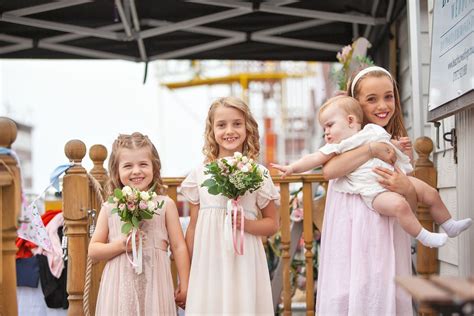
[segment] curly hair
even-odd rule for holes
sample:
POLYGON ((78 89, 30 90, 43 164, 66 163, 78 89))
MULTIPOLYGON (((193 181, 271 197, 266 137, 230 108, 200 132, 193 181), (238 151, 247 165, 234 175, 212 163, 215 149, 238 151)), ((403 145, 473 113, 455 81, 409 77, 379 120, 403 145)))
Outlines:
POLYGON ((155 192, 158 194, 164 194, 166 191, 166 187, 163 183, 161 176, 161 161, 158 153, 155 147, 148 137, 138 132, 135 132, 130 135, 124 134, 120 134, 114 142, 112 146, 112 151, 109 160, 108 168, 110 173, 108 182, 106 188, 107 193, 111 195, 115 188, 123 188, 124 185, 121 183, 119 173, 119 157, 121 149, 133 149, 150 148, 150 158, 152 163, 154 184, 156 182, 155 192))
MULTIPOLYGON (((393 115, 387 125, 384 127, 387 132, 392 135, 392 138, 395 138, 407 136, 407 132, 404 125, 403 120, 403 116, 401 107, 401 103, 398 89, 396 81, 392 78, 382 71, 374 70, 376 71, 371 71, 364 75, 355 83, 354 90, 354 95, 351 94, 350 88, 354 79, 357 74, 357 72, 353 74, 352 78, 349 81, 347 87, 348 87, 347 94, 352 97, 358 100, 358 95, 360 92, 360 84, 365 78, 370 77, 377 77, 375 78, 384 77, 389 78, 393 84, 393 89, 395 101, 395 110, 393 115)), ((368 123, 364 117, 364 125, 368 123)))
POLYGON ((206 162, 210 162, 216 160, 219 154, 219 145, 215 139, 214 128, 214 115, 217 108, 222 107, 229 107, 234 108, 242 112, 245 120, 246 136, 243 145, 243 154, 255 160, 258 159, 260 149, 258 125, 251 112, 247 104, 242 100, 238 98, 229 96, 220 98, 214 101, 211 105, 207 115, 206 124, 204 135, 205 143, 202 151, 206 158, 206 162))

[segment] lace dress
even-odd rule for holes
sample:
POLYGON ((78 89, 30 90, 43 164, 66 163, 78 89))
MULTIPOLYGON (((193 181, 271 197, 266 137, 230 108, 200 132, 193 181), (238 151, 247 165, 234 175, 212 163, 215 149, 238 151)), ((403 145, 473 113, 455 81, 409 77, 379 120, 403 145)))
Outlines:
MULTIPOLYGON (((165 221, 166 211, 169 203, 173 203, 169 197, 159 196, 159 201, 166 200, 163 206, 159 211, 159 215, 155 215, 152 219, 143 221, 142 228, 146 235, 143 247, 143 273, 139 275, 136 274, 124 253, 109 260, 104 269, 101 280, 96 309, 96 315, 137 315, 141 316, 170 315, 176 315, 176 308, 174 300, 174 292, 169 259, 167 252, 169 242, 165 221)), ((117 214, 111 214, 111 206, 106 202, 100 212, 107 212, 109 231, 108 240, 112 241, 122 237, 121 228, 123 223, 117 214)))

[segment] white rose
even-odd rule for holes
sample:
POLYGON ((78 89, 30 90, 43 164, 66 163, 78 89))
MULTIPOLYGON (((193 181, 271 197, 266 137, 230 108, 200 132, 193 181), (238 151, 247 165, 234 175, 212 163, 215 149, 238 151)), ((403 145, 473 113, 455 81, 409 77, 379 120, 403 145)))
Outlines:
POLYGON ((147 206, 148 204, 148 209, 153 210, 157 207, 156 206, 155 202, 151 201, 148 201, 147 206))
POLYGON ((244 164, 247 163, 249 161, 247 157, 245 156, 243 156, 241 160, 243 164, 244 162, 244 164))
POLYGON ((241 169, 241 171, 245 173, 249 171, 249 167, 248 169, 247 165, 244 165, 241 169))
POLYGON ((250 163, 246 163, 245 166, 248 170, 251 170, 252 166, 250 163))
POLYGON ((124 195, 128 196, 132 195, 133 192, 131 187, 127 186, 124 186, 122 190, 122 191, 124 195))
POLYGON ((148 192, 140 192, 140 196, 142 200, 148 201, 150 198, 150 196, 148 192))
POLYGON ((238 152, 235 152, 234 154, 234 158, 237 159, 243 158, 242 157, 242 153, 238 152))
POLYGON ((253 159, 249 159, 248 163, 253 164, 254 162, 254 160, 253 159))
POLYGON ((227 160, 227 162, 229 165, 230 166, 234 166, 236 164, 236 160, 232 158, 231 158, 227 160))

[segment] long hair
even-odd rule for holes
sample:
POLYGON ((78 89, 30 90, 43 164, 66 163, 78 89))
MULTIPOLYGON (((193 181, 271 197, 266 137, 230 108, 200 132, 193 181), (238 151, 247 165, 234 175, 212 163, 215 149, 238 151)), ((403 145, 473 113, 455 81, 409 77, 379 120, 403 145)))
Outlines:
POLYGON ((210 162, 216 160, 219 154, 219 145, 215 139, 214 128, 214 115, 217 108, 222 107, 229 107, 234 108, 242 112, 245 120, 246 136, 243 145, 243 154, 255 160, 258 158, 260 149, 258 125, 251 112, 247 104, 242 99, 230 96, 217 99, 211 105, 207 115, 206 124, 204 135, 205 141, 202 151, 206 158, 206 162, 210 162))
POLYGON ((124 185, 121 183, 119 175, 119 157, 121 149, 135 149, 148 148, 150 151, 150 159, 152 163, 153 171, 153 183, 156 183, 155 192, 158 194, 164 194, 166 190, 166 186, 163 183, 161 176, 161 161, 158 153, 155 147, 148 137, 138 132, 135 132, 130 135, 124 134, 120 134, 114 142, 112 146, 112 151, 109 159, 109 163, 108 167, 109 171, 109 180, 106 189, 108 194, 111 194, 115 188, 123 188, 124 185))
MULTIPOLYGON (((370 77, 374 77, 378 78, 382 77, 386 77, 390 79, 393 85, 393 89, 395 101, 395 110, 393 115, 386 126, 384 127, 387 132, 392 135, 392 138, 404 137, 408 135, 403 122, 403 117, 401 107, 401 103, 398 89, 397 84, 394 79, 382 71, 375 70, 369 72, 361 77, 355 84, 354 89, 354 95, 351 94, 351 90, 352 82, 355 77, 358 73, 354 73, 347 86, 348 87, 347 94, 353 97, 359 101, 358 97, 360 92, 360 84, 365 78, 370 77)), ((364 115, 364 125, 368 123, 365 119, 364 115)))

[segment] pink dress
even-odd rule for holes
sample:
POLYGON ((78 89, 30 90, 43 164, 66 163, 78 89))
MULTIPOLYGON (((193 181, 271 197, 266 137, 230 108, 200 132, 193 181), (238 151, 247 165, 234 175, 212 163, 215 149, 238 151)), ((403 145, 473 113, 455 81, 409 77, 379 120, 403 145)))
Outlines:
POLYGON ((324 231, 322 235, 317 291, 316 312, 318 316, 333 315, 368 315, 372 316, 413 315, 410 296, 395 284, 395 276, 405 276, 411 274, 410 236, 402 230, 394 217, 382 216, 370 210, 363 201, 360 195, 337 192, 333 190, 330 182, 327 198, 324 220, 324 231))
MULTIPOLYGON (((174 292, 169 259, 167 252, 168 246, 168 235, 165 223, 166 210, 169 204, 174 202, 168 197, 159 196, 159 201, 166 200, 163 206, 159 211, 159 215, 154 215, 152 219, 143 221, 142 228, 146 235, 143 247, 143 273, 139 275, 136 274, 124 253, 109 260, 104 269, 101 280, 96 309, 96 315, 135 315, 139 316, 170 315, 176 315, 176 308, 174 300, 174 292)), ((111 208, 109 204, 105 203, 100 212, 107 212, 109 232, 108 239, 112 241, 122 236, 121 230, 122 222, 117 214, 111 214, 111 208)))
MULTIPOLYGON (((234 254, 233 250, 227 249, 224 243, 224 225, 227 197, 210 195, 205 187, 199 185, 209 176, 204 175, 204 164, 191 172, 182 184, 182 193, 192 204, 200 204, 194 238, 194 245, 186 305, 186 316, 199 315, 205 316, 214 315, 274 315, 270 280, 266 257, 261 238, 248 233, 244 233, 244 254, 240 256, 234 254)), ((269 176, 260 189, 250 194, 248 193, 241 198, 241 204, 245 211, 245 217, 249 219, 256 219, 259 210, 267 206, 270 201, 279 199, 279 195, 269 176)))

